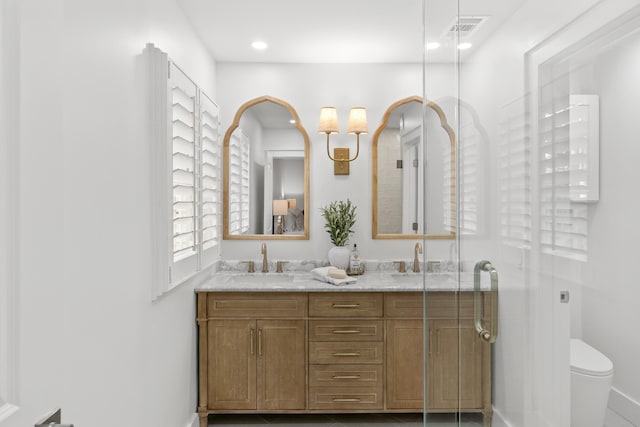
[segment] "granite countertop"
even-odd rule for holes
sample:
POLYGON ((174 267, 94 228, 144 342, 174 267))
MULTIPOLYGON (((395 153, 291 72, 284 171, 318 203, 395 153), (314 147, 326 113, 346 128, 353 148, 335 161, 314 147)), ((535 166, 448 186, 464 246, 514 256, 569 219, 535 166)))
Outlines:
POLYGON ((425 289, 429 291, 453 291, 458 290, 469 291, 473 290, 473 277, 467 273, 461 273, 460 287, 457 282, 458 272, 418 273, 409 272, 405 273, 398 273, 396 264, 395 270, 386 268, 385 265, 369 263, 370 268, 363 275, 353 276, 357 282, 338 286, 323 282, 314 278, 310 271, 316 264, 306 262, 304 268, 290 268, 281 273, 270 272, 264 273, 257 271, 253 273, 246 272, 246 263, 242 269, 236 268, 242 264, 230 262, 225 265, 207 281, 195 288, 196 292, 306 292, 419 292, 425 289))

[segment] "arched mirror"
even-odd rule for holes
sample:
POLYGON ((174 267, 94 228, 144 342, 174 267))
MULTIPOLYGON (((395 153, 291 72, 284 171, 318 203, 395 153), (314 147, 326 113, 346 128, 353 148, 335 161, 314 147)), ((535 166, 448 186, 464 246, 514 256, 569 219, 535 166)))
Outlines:
POLYGON ((444 111, 436 104, 428 100, 425 115, 426 144, 422 144, 423 116, 423 101, 421 97, 415 96, 397 101, 386 110, 381 123, 374 134, 372 145, 372 219, 372 238, 377 239, 421 239, 424 235, 428 239, 455 239, 456 144, 455 133, 448 123, 444 111), (421 164, 426 157, 428 166, 424 169, 421 164), (423 216, 427 218, 426 227, 422 220, 423 216), (423 184, 429 185, 425 192, 423 184), (425 193, 428 199, 423 203, 425 193))
POLYGON ((252 240, 300 240, 309 238, 309 138, 294 108, 283 100, 268 96, 264 96, 246 102, 238 110, 224 137, 224 186, 223 209, 224 224, 223 239, 252 240))

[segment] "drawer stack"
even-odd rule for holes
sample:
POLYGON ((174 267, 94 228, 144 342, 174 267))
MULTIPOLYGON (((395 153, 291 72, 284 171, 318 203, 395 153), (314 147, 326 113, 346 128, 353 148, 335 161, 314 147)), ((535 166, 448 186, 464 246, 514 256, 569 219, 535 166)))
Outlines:
POLYGON ((312 410, 325 409, 335 410, 380 409, 384 408, 383 387, 384 334, 383 305, 383 295, 379 293, 311 293, 309 297, 309 396, 308 408, 312 410))

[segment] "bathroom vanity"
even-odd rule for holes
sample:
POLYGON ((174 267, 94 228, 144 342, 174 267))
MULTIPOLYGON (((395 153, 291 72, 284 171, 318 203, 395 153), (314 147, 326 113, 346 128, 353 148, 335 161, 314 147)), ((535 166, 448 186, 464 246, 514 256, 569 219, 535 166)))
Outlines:
MULTIPOLYGON (((281 413, 422 412, 424 404, 423 379, 426 373, 427 395, 427 412, 482 412, 485 426, 491 423, 491 346, 476 335, 473 318, 473 292, 460 291, 441 283, 423 295, 420 276, 365 275, 359 278, 357 284, 337 287, 311 279, 309 275, 283 275, 254 275, 219 277, 197 289, 197 317, 199 348, 199 413, 201 427, 206 427, 208 414, 227 413, 281 413), (424 336, 428 340, 426 372, 423 361, 424 336), (422 319, 426 302, 426 322, 422 319)), ((484 322, 488 324, 491 300, 483 294, 484 322)))

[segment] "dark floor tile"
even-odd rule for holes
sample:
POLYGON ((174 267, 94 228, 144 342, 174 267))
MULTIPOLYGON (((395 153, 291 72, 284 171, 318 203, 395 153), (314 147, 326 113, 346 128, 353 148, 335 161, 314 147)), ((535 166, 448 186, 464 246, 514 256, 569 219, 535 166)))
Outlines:
POLYGON ((289 414, 236 415, 213 415, 209 417, 209 427, 253 427, 263 425, 271 427, 289 427, 293 426, 316 427, 365 427, 369 426, 384 427, 482 427, 482 414, 474 414, 428 414, 425 426, 422 414, 415 414, 289 414))
POLYGON ((329 426, 335 423, 330 415, 316 414, 291 415, 283 414, 264 414, 262 416, 269 425, 285 425, 290 426, 294 425, 309 426, 329 426))

